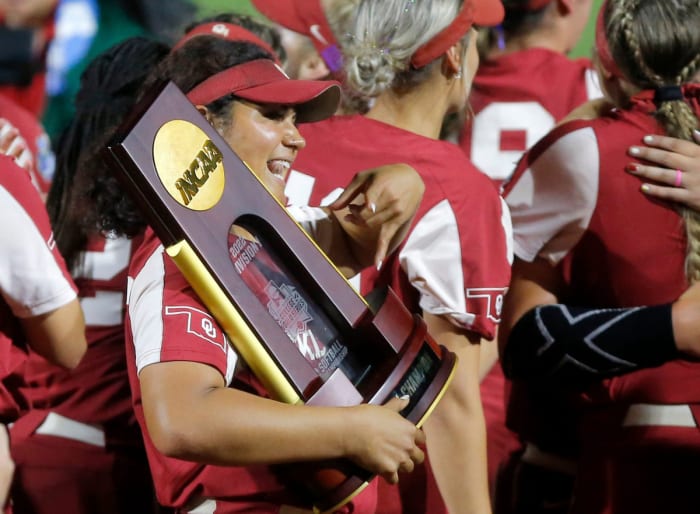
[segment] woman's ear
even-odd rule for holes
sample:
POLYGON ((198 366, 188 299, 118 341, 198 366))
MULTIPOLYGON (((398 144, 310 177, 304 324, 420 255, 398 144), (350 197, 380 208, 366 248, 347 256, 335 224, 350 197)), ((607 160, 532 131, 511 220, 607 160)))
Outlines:
POLYGON ((321 80, 325 79, 331 74, 325 62, 319 54, 315 51, 309 53, 302 61, 299 66, 299 70, 298 75, 299 79, 310 80, 321 80))
POLYGON ((461 42, 458 42, 448 49, 444 55, 443 64, 443 72, 447 78, 451 78, 460 74, 462 67, 463 54, 464 50, 461 42))
POLYGON ((195 105, 196 108, 207 120, 210 124, 212 122, 210 112, 206 106, 202 105, 195 105))

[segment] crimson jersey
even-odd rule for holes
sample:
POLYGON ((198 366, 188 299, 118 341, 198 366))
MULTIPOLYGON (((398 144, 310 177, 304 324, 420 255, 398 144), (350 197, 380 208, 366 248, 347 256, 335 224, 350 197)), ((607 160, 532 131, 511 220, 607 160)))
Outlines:
MULTIPOLYGON (((672 205, 652 201, 639 193, 640 179, 624 172, 625 165, 631 161, 625 149, 640 142, 645 134, 663 132, 648 113, 653 106, 651 93, 644 93, 633 98, 633 108, 628 111, 615 110, 600 119, 568 123, 556 129, 530 151, 520 165, 507 192, 506 200, 512 210, 514 223, 514 248, 517 256, 528 262, 539 256, 555 264, 567 257, 570 269, 568 281, 571 292, 582 305, 616 307, 660 304, 675 300, 687 287, 684 271, 686 240, 682 219, 672 205), (633 227, 644 227, 645 237, 641 238, 633 227)), ((610 395, 617 401, 692 402, 700 399, 696 388, 689 385, 700 381, 696 366, 673 362, 652 370, 630 374, 609 380, 610 395), (650 389, 637 381, 640 377, 655 377, 660 381, 650 389)), ((687 95, 700 95, 700 87, 687 88, 687 95)))
POLYGON ((34 414, 32 424, 40 424, 49 411, 83 423, 96 424, 104 428, 108 442, 130 445, 140 445, 141 437, 133 413, 125 363, 124 324, 125 296, 127 281, 127 271, 133 249, 139 245, 141 239, 111 238, 94 238, 79 258, 79 265, 73 273, 85 319, 88 349, 78 366, 70 371, 51 364, 35 353, 31 353, 25 369, 25 380, 28 386, 25 395, 30 401, 34 414))
MULTIPOLYGON (((127 366, 136 416, 143 429, 147 453, 158 499, 162 505, 181 508, 201 505, 201 512, 221 513, 238 512, 277 513, 282 504, 298 505, 299 501, 278 479, 269 467, 263 465, 242 467, 206 465, 166 457, 157 451, 146 430, 138 375, 143 368, 154 363, 173 361, 187 361, 207 364, 220 372, 227 385, 266 395, 262 387, 244 366, 237 367, 238 357, 229 344, 227 337, 176 267, 153 232, 149 229, 142 244, 136 252, 129 268, 129 286, 127 294, 126 336, 127 340, 127 366)), ((294 214, 311 234, 320 238, 327 237, 316 209, 297 209, 294 214)), ((367 514, 373 512, 374 496, 362 494, 340 512, 367 514)))
POLYGON ((455 145, 427 138, 362 116, 347 116, 299 126, 307 144, 296 161, 285 190, 292 203, 317 205, 331 202, 359 171, 393 163, 404 163, 413 167, 421 176, 425 184, 425 192, 408 235, 400 247, 384 264, 380 273, 372 267, 361 273, 360 291, 364 294, 381 285, 390 285, 413 311, 446 316, 455 324, 491 339, 499 322, 502 299, 510 278, 510 217, 495 188, 473 167, 455 145))
MULTIPOLYGON (((626 148, 640 142, 644 135, 663 132, 649 113, 654 111, 653 91, 633 96, 630 110, 615 110, 596 120, 570 122, 555 129, 531 150, 520 164, 505 194, 514 220, 514 246, 516 255, 527 262, 539 256, 554 264, 563 263, 568 292, 578 305, 609 308, 660 304, 673 301, 687 289, 684 268, 686 241, 682 218, 673 205, 648 199, 639 191, 641 180, 623 171, 630 160, 626 148)), ((613 428, 601 422, 608 411, 599 408, 597 422, 605 427, 605 437, 629 443, 632 427, 641 426, 640 445, 649 445, 656 428, 666 430, 658 439, 700 450, 700 441, 697 421, 700 415, 700 363, 677 360, 655 368, 639 371, 607 380, 590 392, 590 398, 612 406, 607 416, 613 428), (679 423, 661 420, 649 421, 636 412, 651 406, 686 410, 687 416, 679 423), (627 413, 625 420, 618 418, 620 408, 627 413), (687 427, 683 435, 677 432, 678 427, 687 427)), ((686 86, 683 91, 696 113, 700 112, 700 86, 686 86)), ((654 469, 636 462, 637 473, 654 473, 654 469)), ((528 419, 512 420, 527 429, 528 419)), ((669 477, 672 471, 656 467, 669 477)))
POLYGON ((586 59, 572 60, 557 52, 542 48, 532 48, 486 60, 481 63, 474 80, 470 97, 470 103, 474 116, 460 135, 459 144, 475 166, 499 184, 511 176, 520 157, 553 127, 560 120, 576 107, 588 100, 602 96, 595 72, 590 61, 586 59))
POLYGON ((0 346, 3 355, 0 359, 0 376, 3 380, 0 404, 0 418, 5 422, 16 417, 22 405, 17 394, 18 374, 24 361, 24 354, 17 349, 24 346, 25 342, 17 319, 32 317, 47 313, 63 306, 76 298, 76 289, 56 248, 47 214, 42 201, 25 171, 18 167, 10 158, 0 156, 0 209, 2 213, 0 227, 0 239, 2 243, 0 258, 0 346))
MULTIPOLYGON (((456 145, 431 139, 361 116, 332 118, 318 123, 301 125, 300 130, 307 144, 295 163, 285 190, 292 203, 326 204, 336 198, 357 172, 386 164, 405 163, 417 170, 425 184, 425 192, 412 226, 403 244, 383 264, 380 274, 373 267, 363 271, 353 285, 364 294, 379 286, 390 285, 412 312, 445 315, 455 324, 488 339, 492 338, 500 318, 501 303, 510 278, 510 218, 493 185, 475 169, 456 145)), ((427 466, 419 466, 414 472, 402 478, 400 483, 405 509, 409 503, 413 512, 437 512, 445 509, 427 466)), ((395 490, 388 490, 380 483, 382 509, 396 509, 395 490)))
POLYGON ((48 136, 41 125, 31 113, 4 96, 0 94, 0 117, 6 120, 20 132, 15 144, 26 143, 27 151, 23 152, 17 159, 17 163, 29 172, 32 182, 41 193, 48 194, 49 180, 53 175, 55 166, 55 159, 48 136))

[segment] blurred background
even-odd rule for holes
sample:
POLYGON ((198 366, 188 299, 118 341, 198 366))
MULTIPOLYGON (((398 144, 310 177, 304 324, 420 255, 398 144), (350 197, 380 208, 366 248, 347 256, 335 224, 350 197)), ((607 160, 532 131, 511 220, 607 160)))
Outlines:
MULTIPOLYGON (((252 15, 258 15, 248 0, 192 0, 196 5, 199 14, 210 14, 225 11, 232 11, 246 13, 252 15)), ((595 17, 603 0, 593 0, 593 6, 592 15, 587 27, 579 43, 573 51, 571 55, 575 57, 582 56, 590 57, 593 43, 593 38, 595 22, 595 17)))
MULTIPOLYGON (((74 115, 74 99, 79 87, 80 76, 86 65, 96 56, 123 39, 137 35, 150 35, 171 43, 177 39, 186 25, 196 19, 224 12, 232 12, 260 16, 248 0, 119 0, 0 0, 0 92, 13 97, 42 121, 50 140, 55 145, 62 130, 74 115)), ((593 0, 592 14, 583 36, 571 54, 575 57, 591 55, 595 22, 602 0, 593 0)))

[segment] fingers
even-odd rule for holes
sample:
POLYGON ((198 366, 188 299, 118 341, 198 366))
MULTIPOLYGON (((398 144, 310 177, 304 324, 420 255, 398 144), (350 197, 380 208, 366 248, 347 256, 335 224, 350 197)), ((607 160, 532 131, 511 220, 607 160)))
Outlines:
MULTIPOLYGON (((694 209, 700 208, 700 179, 696 178, 700 172, 700 145, 693 142, 670 137, 655 135, 644 136, 644 141, 647 146, 636 146, 629 149, 629 155, 651 163, 631 163, 626 166, 626 171, 634 175, 649 181, 642 184, 640 189, 646 195, 663 200, 679 203, 694 209)), ((700 133, 694 131, 694 138, 700 143, 700 133)))
POLYGON ((646 183, 641 186, 640 190, 645 194, 660 199, 684 204, 688 204, 691 200, 690 193, 684 189, 674 187, 660 186, 653 184, 646 184, 646 183))
MULTIPOLYGON (((416 445, 410 452, 410 457, 412 462, 416 464, 420 464, 424 462, 425 458, 425 454, 421 448, 416 445)), ((415 441, 420 444, 424 444, 425 440, 423 436, 423 440, 421 442, 415 441)), ((418 430, 417 433, 423 434, 422 430, 418 430)))
POLYGON ((406 407, 407 407, 410 401, 410 396, 404 396, 400 397, 393 397, 383 405, 386 407, 396 412, 400 412, 406 407))
MULTIPOLYGON (((696 144, 681 139, 659 135, 648 135, 643 138, 644 143, 650 147, 661 149, 669 152, 699 156, 700 156, 700 151, 696 144)), ((696 142, 700 143, 700 131, 694 130, 693 135, 696 142)))
POLYGON ((339 210, 349 206, 351 202, 361 194, 365 192, 370 185, 373 179, 373 174, 368 172, 361 172, 356 174, 337 199, 329 205, 329 208, 333 210, 339 210))
MULTIPOLYGON (((653 135, 644 136, 644 143, 649 146, 634 146, 629 149, 629 154, 633 157, 649 161, 659 166, 674 169, 688 169, 698 166, 698 159, 700 159, 700 146, 695 143, 665 136, 653 135)), ((700 136, 693 134, 697 141, 700 142, 700 136)))
POLYGON ((394 235, 399 227, 392 224, 382 225, 377 243, 377 247, 374 258, 374 263, 377 269, 380 270, 383 262, 387 255, 389 250, 389 247, 394 235))
POLYGON ((426 437, 424 431, 420 428, 417 432, 415 440, 417 444, 424 445, 426 442, 426 437))
POLYGON ((381 476, 390 484, 394 485, 398 483, 399 479, 398 472, 393 472, 389 473, 383 473, 381 476))
POLYGON ((6 155, 10 155, 9 149, 15 141, 19 135, 19 133, 17 129, 4 119, 0 119, 0 152, 6 155))
POLYGON ((626 171, 634 175, 666 185, 678 187, 682 184, 682 175, 679 175, 680 168, 673 169, 632 163, 626 166, 626 171))
POLYGON ((398 470, 399 472, 404 473, 409 473, 413 471, 415 466, 415 464, 413 460, 409 459, 400 463, 398 470))

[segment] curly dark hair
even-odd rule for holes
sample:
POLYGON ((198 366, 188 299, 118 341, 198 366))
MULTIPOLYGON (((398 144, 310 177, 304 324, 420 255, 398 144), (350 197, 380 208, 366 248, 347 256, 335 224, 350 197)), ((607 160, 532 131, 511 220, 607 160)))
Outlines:
MULTIPOLYGON (((142 97, 163 82, 172 81, 185 93, 210 76, 238 64, 261 58, 273 58, 264 49, 249 43, 228 41, 215 36, 201 36, 191 40, 176 51, 161 43, 141 37, 131 38, 106 51, 91 63, 81 77, 81 89, 77 97, 75 118, 59 139, 56 172, 47 203, 58 247, 71 269, 79 265, 78 259, 89 238, 97 235, 134 237, 145 229, 147 224, 138 207, 126 193, 103 156, 103 150, 114 136, 118 127, 142 97)), ((246 17, 224 14, 196 22, 193 26, 212 21, 237 23, 276 46, 274 30, 246 17)), ((206 106, 214 116, 227 119, 234 96, 229 95, 206 106)))
MULTIPOLYGON (((74 185, 74 195, 82 202, 73 208, 81 214, 80 223, 84 230, 97 231, 107 235, 134 237, 145 229, 147 224, 138 207, 124 191, 110 166, 106 163, 101 151, 108 141, 103 138, 101 145, 93 145, 93 149, 79 163, 74 185)), ((213 36, 202 36, 193 39, 158 62, 144 81, 137 96, 140 99, 165 82, 171 81, 186 93, 212 75, 236 65, 257 59, 271 59, 270 55, 263 49, 251 43, 230 41, 213 36)), ((226 121, 229 117, 234 95, 227 95, 210 103, 206 107, 213 116, 226 121)))
POLYGON ((92 205, 90 196, 86 199, 84 183, 92 179, 93 166, 100 163, 91 162, 90 156, 94 155, 106 145, 118 125, 133 107, 137 95, 145 79, 153 68, 169 51, 168 45, 143 37, 133 37, 110 48, 93 60, 81 75, 81 87, 76 100, 76 115, 59 137, 56 156, 56 170, 47 199, 47 208, 53 227, 58 247, 70 268, 74 267, 80 251, 84 249, 88 239, 97 229, 95 214, 107 209, 118 210, 125 208, 122 200, 109 205, 92 205))

